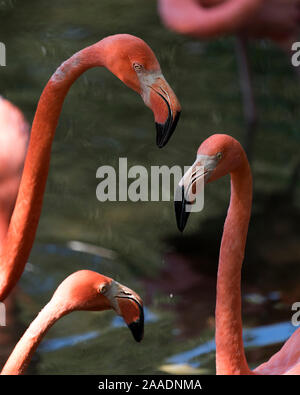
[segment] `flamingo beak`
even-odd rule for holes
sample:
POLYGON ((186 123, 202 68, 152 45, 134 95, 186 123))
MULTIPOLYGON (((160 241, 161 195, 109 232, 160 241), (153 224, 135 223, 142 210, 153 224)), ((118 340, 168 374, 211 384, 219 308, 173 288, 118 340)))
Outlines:
MULTIPOLYGON (((177 187, 175 195, 175 201, 174 203, 175 207, 175 211, 177 226, 180 231, 183 232, 188 220, 190 213, 190 208, 196 198, 193 195, 195 191, 195 187, 197 179, 197 174, 199 174, 197 171, 197 160, 188 170, 184 175, 177 187)), ((200 176, 201 178, 202 173, 200 171, 200 176)))
POLYGON ((180 232, 184 232, 182 231, 184 230, 189 217, 190 211, 187 211, 187 206, 188 202, 186 201, 185 196, 184 188, 183 186, 179 187, 179 185, 176 191, 176 195, 179 197, 175 200, 174 205, 176 218, 177 226, 180 232), (181 199, 178 198, 181 196, 181 199))
POLYGON ((180 181, 176 190, 174 204, 176 220, 179 231, 183 232, 187 223, 192 208, 195 203, 197 194, 198 196, 200 192, 203 192, 204 186, 208 181, 218 162, 219 161, 214 156, 198 155, 194 163, 188 170, 180 181))
POLYGON ((139 342, 143 339, 144 331, 144 317, 143 304, 142 300, 139 295, 130 289, 114 281, 113 287, 115 291, 114 294, 114 300, 113 307, 118 314, 123 317, 124 320, 131 332, 135 340, 139 342))
POLYGON ((143 339, 144 333, 144 315, 143 308, 136 300, 136 303, 139 309, 140 314, 137 319, 127 324, 132 334, 135 341, 139 342, 143 339))
POLYGON ((181 107, 179 102, 175 94, 165 79, 161 74, 160 76, 156 78, 154 83, 148 86, 150 89, 150 103, 149 105, 152 110, 154 114, 157 134, 156 137, 156 143, 159 148, 164 147, 168 142, 176 128, 180 115, 181 111, 181 107))

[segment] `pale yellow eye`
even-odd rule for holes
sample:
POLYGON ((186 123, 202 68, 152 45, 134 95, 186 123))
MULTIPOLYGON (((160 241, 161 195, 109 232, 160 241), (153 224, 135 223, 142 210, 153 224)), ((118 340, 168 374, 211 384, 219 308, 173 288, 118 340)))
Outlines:
POLYGON ((222 158, 223 154, 220 152, 216 154, 216 157, 220 160, 222 158))
POLYGON ((143 66, 142 65, 138 63, 134 63, 133 66, 134 70, 137 72, 141 71, 143 68, 143 66))

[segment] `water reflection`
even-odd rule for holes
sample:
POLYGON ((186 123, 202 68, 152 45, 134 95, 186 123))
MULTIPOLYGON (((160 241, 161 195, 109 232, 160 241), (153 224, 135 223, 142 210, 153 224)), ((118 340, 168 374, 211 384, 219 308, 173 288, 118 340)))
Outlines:
POLYGON ((46 352, 55 351, 62 348, 75 346, 77 343, 88 341, 88 340, 97 338, 100 334, 100 331, 91 331, 91 332, 80 334, 75 334, 75 335, 58 338, 51 339, 43 341, 40 346, 39 346, 37 351, 40 352, 46 352))
MULTIPOLYGON (((244 344, 245 348, 252 347, 275 345, 283 342, 290 337, 297 328, 292 325, 291 322, 283 322, 276 324, 258 327, 244 330, 243 333, 244 344)), ((211 352, 215 351, 215 342, 213 339, 190 350, 174 355, 167 359, 167 363, 176 364, 189 364, 193 367, 197 367, 201 366, 201 361, 193 362, 194 359, 211 352)))

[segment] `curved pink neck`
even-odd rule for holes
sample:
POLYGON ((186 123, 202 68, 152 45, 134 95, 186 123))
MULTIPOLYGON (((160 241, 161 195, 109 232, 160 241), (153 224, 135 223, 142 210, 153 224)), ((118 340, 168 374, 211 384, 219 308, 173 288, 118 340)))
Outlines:
POLYGON ((102 51, 102 41, 77 53, 61 65, 56 71, 47 84, 40 98, 34 119, 32 127, 29 145, 23 173, 16 203, 4 243, 0 263, 0 301, 4 300, 19 279, 22 274, 33 244, 40 215, 49 166, 51 151, 51 147, 62 106, 66 95, 73 82, 85 71, 91 67, 104 65, 104 61, 101 57, 102 51))
POLYGON ((67 313, 63 308, 52 304, 51 301, 41 310, 39 314, 31 324, 15 347, 2 370, 0 375, 20 375, 24 373, 35 351, 46 333, 57 320, 67 313))
POLYGON ((235 171, 231 175, 231 197, 227 217, 225 222, 220 252, 217 285, 216 322, 216 358, 217 374, 251 374, 245 356, 242 335, 241 298, 241 270, 244 254, 252 203, 252 180, 251 171, 245 155, 244 156, 243 164, 235 171))
MULTIPOLYGON (((176 31, 183 34, 187 34, 200 37, 208 38, 235 32, 241 28, 249 16, 262 4, 264 0, 226 0, 221 3, 208 8, 202 6, 201 1, 193 0, 159 0, 159 8, 160 14, 167 26, 176 31)), ((209 3, 207 0, 205 3, 209 3)))

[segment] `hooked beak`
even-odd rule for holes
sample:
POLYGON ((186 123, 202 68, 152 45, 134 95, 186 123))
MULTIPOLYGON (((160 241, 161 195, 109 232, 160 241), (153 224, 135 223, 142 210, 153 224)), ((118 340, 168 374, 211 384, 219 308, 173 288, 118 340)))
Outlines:
POLYGON ((175 94, 163 76, 159 76, 152 85, 147 85, 150 89, 150 106, 154 114, 157 134, 156 139, 156 143, 159 148, 164 147, 168 142, 176 128, 180 115, 181 111, 181 107, 179 102, 175 94))
POLYGON ((183 232, 187 223, 191 211, 196 199, 196 195, 203 191, 204 186, 208 181, 212 172, 216 167, 218 160, 215 156, 197 155, 196 161, 193 164, 184 175, 178 185, 175 195, 175 203, 174 201, 176 221, 179 231, 183 232))
POLYGON ((134 338, 137 342, 141 342, 142 338, 143 340, 144 332, 144 313, 143 308, 139 303, 138 301, 135 301, 139 309, 140 313, 139 317, 135 320, 128 324, 127 324, 134 338))
POLYGON ((187 211, 187 204, 190 204, 185 200, 185 195, 184 186, 178 186, 176 193, 177 197, 178 195, 178 201, 176 198, 174 203, 175 209, 176 220, 179 231, 183 232, 184 229, 186 225, 190 212, 191 211, 187 211), (179 196, 181 196, 181 199, 179 199, 179 196))
POLYGON ((122 316, 133 336, 136 341, 139 342, 143 339, 144 329, 144 320, 143 303, 141 297, 133 291, 125 286, 114 281, 113 287, 114 291, 114 300, 112 306, 119 315, 122 316))

